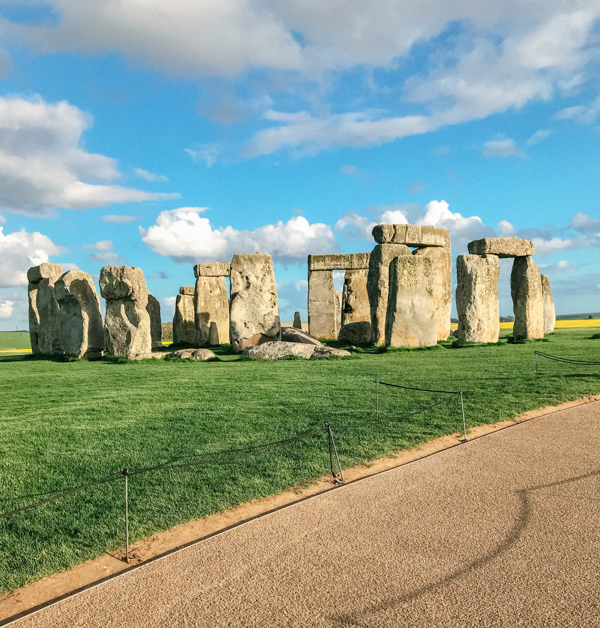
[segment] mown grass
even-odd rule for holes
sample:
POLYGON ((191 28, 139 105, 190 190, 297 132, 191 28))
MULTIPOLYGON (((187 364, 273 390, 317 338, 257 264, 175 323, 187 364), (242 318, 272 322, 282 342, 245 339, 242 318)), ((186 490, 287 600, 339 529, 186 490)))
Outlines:
MULTIPOLYGON (((430 411, 402 421, 376 424, 376 387, 372 380, 443 390, 463 390, 467 427, 506 419, 524 411, 600 392, 600 367, 578 367, 539 360, 537 377, 533 350, 587 360, 600 360, 600 341, 590 338, 592 329, 558 330, 547 342, 508 345, 505 336, 499 344, 456 349, 396 350, 362 349, 350 359, 267 362, 239 359, 220 350, 220 361, 207 363, 152 360, 132 363, 71 361, 57 362, 10 355, 0 356, 0 451, 1 513, 31 503, 51 494, 123 469, 213 458, 235 452, 245 452, 322 427, 326 420, 332 424, 343 467, 351 466, 462 428, 461 406, 456 396, 430 411)), ((326 432, 264 453, 220 463, 133 475, 129 481, 131 540, 309 481, 330 471, 326 432)), ((60 499, 36 509, 0 520, 0 591, 6 591, 124 545, 123 479, 118 479, 60 499)), ((398 419, 445 397, 379 386, 379 419, 398 419)))
POLYGON ((0 351, 5 350, 31 349, 29 332, 21 331, 0 331, 0 351))

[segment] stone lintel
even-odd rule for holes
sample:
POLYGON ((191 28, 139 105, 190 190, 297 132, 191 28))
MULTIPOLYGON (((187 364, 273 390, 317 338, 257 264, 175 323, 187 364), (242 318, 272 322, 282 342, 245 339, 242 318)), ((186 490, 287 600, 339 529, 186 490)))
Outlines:
POLYGON ((449 245, 449 230, 446 228, 440 228, 427 225, 421 226, 405 224, 381 224, 375 226, 371 232, 376 242, 380 244, 403 244, 410 247, 435 246, 441 247, 449 245))
POLYGON ((36 284, 45 278, 52 280, 58 279, 63 273, 61 265, 45 262, 37 266, 30 267, 27 272, 28 283, 36 284))
POLYGON ((514 237, 508 237, 486 238, 473 241, 468 244, 469 254, 483 255, 488 254, 496 255, 501 258, 520 257, 533 256, 535 252, 535 245, 530 241, 512 236, 514 237))
POLYGON ((179 292, 180 295, 184 295, 193 296, 195 291, 195 287, 191 286, 181 286, 179 292))
POLYGON ((196 278, 201 277, 209 277, 230 276, 230 270, 231 266, 230 262, 210 262, 208 263, 199 264, 194 266, 194 274, 196 278))
POLYGON ((309 271, 330 270, 349 270, 368 269, 369 265, 370 253, 341 254, 315 255, 308 255, 308 267, 309 271))

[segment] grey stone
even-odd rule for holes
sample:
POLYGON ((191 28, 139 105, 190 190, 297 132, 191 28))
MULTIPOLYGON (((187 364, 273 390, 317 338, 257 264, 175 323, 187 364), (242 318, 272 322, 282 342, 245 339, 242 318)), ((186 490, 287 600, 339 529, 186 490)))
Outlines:
POLYGON ((370 263, 367 280, 367 289, 370 307, 370 317, 372 329, 372 343, 377 344, 385 344, 385 328, 388 305, 390 265, 394 258, 401 255, 412 256, 410 249, 405 244, 379 244, 374 247, 370 257, 370 263))
POLYGON ((101 294, 106 300, 105 335, 105 350, 108 355, 120 356, 131 360, 149 358, 152 348, 150 326, 150 317, 146 309, 148 301, 148 293, 142 270, 136 267, 118 266, 106 266, 101 269, 99 282, 101 294))
POLYGON ((325 346, 321 346, 319 347, 315 347, 310 359, 318 359, 334 357, 347 357, 351 355, 348 351, 331 347, 325 346))
POLYGON ((318 346, 309 344, 285 342, 281 341, 271 341, 255 346, 249 346, 244 349, 242 354, 250 357, 268 360, 279 360, 288 359, 292 357, 298 357, 306 359, 319 359, 331 357, 345 357, 351 355, 347 351, 324 346, 318 346))
POLYGON ((451 329, 450 322, 452 303, 452 262, 450 241, 448 237, 447 245, 443 247, 426 247, 417 249, 412 253, 417 256, 423 256, 428 257, 432 260, 433 272, 433 294, 437 331, 437 341, 445 340, 449 337, 451 329))
POLYGON ((342 296, 340 291, 334 291, 334 305, 335 313, 336 333, 335 337, 339 336, 339 331, 341 327, 342 311, 342 296))
POLYGON ((91 276, 81 270, 71 270, 62 275, 56 282, 54 288, 55 295, 59 308, 60 333, 62 349, 66 355, 80 358, 93 359, 101 357, 104 349, 104 329, 100 301, 91 276))
POLYGON ((300 315, 300 313, 296 311, 294 314, 293 328, 302 329, 302 323, 300 315))
POLYGON ((64 354, 60 334, 60 326, 59 307, 55 295, 55 284, 62 274, 62 267, 57 264, 44 263, 38 266, 30 268, 27 274, 30 282, 28 287, 29 309, 30 337, 33 354, 50 356, 55 355, 60 355, 64 354))
POLYGON ((226 277, 230 275, 230 262, 208 262, 210 263, 205 263, 194 266, 194 273, 196 278, 203 277, 226 277))
POLYGON ((499 322, 498 281, 500 274, 500 265, 498 256, 488 255, 481 257, 477 255, 459 255, 457 259, 457 277, 456 300, 459 323, 457 337, 468 342, 497 342, 499 337, 499 322))
POLYGON ((369 263, 370 253, 356 253, 352 254, 340 254, 308 255, 308 267, 309 271, 328 270, 368 269, 369 263))
POLYGON ((29 326, 30 342, 33 355, 40 355, 39 342, 39 325, 40 321, 38 308, 37 305, 38 283, 28 283, 28 314, 29 326))
POLYGON ((371 344, 371 323, 368 321, 357 321, 342 325, 338 338, 339 341, 350 345, 356 345, 371 344))
POLYGON ((317 346, 322 346, 322 343, 315 337, 297 328, 283 327, 281 329, 281 340, 285 342, 292 342, 316 345, 317 346))
POLYGON ((333 280, 333 273, 329 270, 319 270, 317 271, 309 271, 308 276, 308 323, 309 333, 316 338, 333 339, 337 337, 336 327, 337 323, 335 304, 335 294, 333 280))
POLYGON ((45 262, 37 266, 31 267, 28 269, 27 276, 28 282, 32 284, 37 284, 43 279, 48 279, 55 280, 62 275, 62 267, 58 264, 54 264, 45 262))
POLYGON ((240 352, 248 346, 257 345, 262 343, 280 339, 281 334, 277 290, 271 255, 257 254, 238 254, 233 257, 231 265, 230 341, 234 352, 240 352))
POLYGON ((431 257, 402 255, 394 258, 390 266, 390 280, 388 304, 385 332, 385 344, 392 347, 412 347, 433 346, 437 344, 437 325, 433 295, 433 262, 431 257))
POLYGON ((514 259, 511 277, 511 294, 513 301, 513 308, 515 319, 512 336, 516 339, 539 339, 544 337, 544 302, 542 292, 542 286, 541 275, 538 267, 531 257, 518 257, 514 259))
POLYGON ((193 303, 197 346, 215 346, 228 343, 230 339, 229 301, 226 280, 225 276, 199 276, 196 281, 193 303))
POLYGON ((530 241, 514 237, 501 237, 480 239, 468 243, 469 254, 484 255, 496 255, 501 258, 529 256, 535 254, 535 245, 530 241))
POLYGON ((445 246, 449 236, 449 230, 445 228, 441 228, 430 226, 419 226, 407 224, 383 224, 374 226, 372 234, 376 242, 380 244, 403 244, 407 246, 416 246, 421 247, 428 246, 445 246))
POLYGON ((193 286, 181 286, 179 290, 179 294, 184 295, 190 296, 194 296, 195 291, 195 287, 193 286))
POLYGON ((543 300, 544 320, 544 334, 550 334, 554 332, 555 325, 556 321, 555 306, 551 290, 549 279, 547 275, 541 275, 543 300))
POLYGON ((201 361, 211 361, 216 360, 216 356, 211 350, 204 348, 189 348, 187 349, 182 349, 164 354, 164 358, 169 359, 187 359, 192 358, 201 361))
POLYGON ((347 270, 345 274, 342 301, 342 314, 341 325, 343 326, 353 322, 367 321, 370 323, 371 317, 367 287, 368 269, 361 269, 359 270, 347 270))
POLYGON ((196 346, 197 331, 195 323, 194 296, 189 294, 180 293, 176 296, 175 311, 173 321, 173 345, 185 345, 196 346))
POLYGON ((150 317, 151 345, 153 350, 162 348, 162 323, 161 318, 160 303, 152 294, 148 294, 148 303, 146 308, 150 317))

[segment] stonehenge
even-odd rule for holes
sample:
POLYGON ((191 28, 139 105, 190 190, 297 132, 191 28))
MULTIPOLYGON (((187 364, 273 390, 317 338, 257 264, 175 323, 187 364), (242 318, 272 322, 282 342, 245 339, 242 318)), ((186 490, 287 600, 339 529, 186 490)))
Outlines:
POLYGON ((196 342, 197 333, 195 321, 194 296, 195 291, 194 287, 182 286, 179 291, 179 293, 176 297, 175 310, 173 321, 173 345, 187 345, 194 346, 196 342))
POLYGON ((59 264, 43 263, 41 265, 30 268, 27 273, 28 283, 29 317, 31 348, 33 355, 42 355, 46 356, 59 355, 63 353, 60 332, 59 306, 56 300, 54 289, 55 283, 62 274, 62 268, 59 264))
POLYGON ((152 294, 148 294, 148 303, 146 308, 150 317, 151 345, 152 349, 162 349, 162 324, 161 319, 160 304, 156 298, 152 294))
POLYGON ((230 274, 230 263, 213 262, 197 265, 193 268, 196 280, 193 302, 196 337, 195 341, 198 347, 213 346, 228 343, 230 334, 229 301, 226 279, 230 274))
POLYGON ((370 311, 367 288, 368 267, 364 269, 348 269, 345 273, 344 283, 342 297, 341 320, 341 325, 344 326, 350 323, 366 321, 370 322, 370 311))
POLYGON ((511 276, 511 293, 515 319, 513 329, 513 338, 518 339, 526 339, 531 338, 538 339, 544 337, 544 307, 541 276, 538 266, 529 255, 525 257, 516 257, 514 261, 511 276))
POLYGON ((555 306, 551 291, 549 279, 547 275, 541 275, 542 286, 543 304, 544 328, 544 334, 553 334, 556 321, 555 306))

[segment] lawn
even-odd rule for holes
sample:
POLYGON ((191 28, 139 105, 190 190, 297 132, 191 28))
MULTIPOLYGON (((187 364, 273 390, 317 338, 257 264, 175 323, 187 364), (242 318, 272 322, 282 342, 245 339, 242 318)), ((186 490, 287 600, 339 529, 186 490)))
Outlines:
MULTIPOLYGON (((243 360, 223 353, 220 361, 209 363, 148 360, 134 363, 38 360, 24 355, 0 354, 0 481, 3 488, 0 511, 5 512, 123 469, 213 458, 257 449, 322 427, 325 421, 331 422, 343 467, 351 466, 462 428, 460 399, 379 386, 379 420, 376 424, 376 388, 373 380, 441 390, 463 390, 467 427, 500 421, 527 410, 600 393, 600 366, 579 367, 540 360, 536 376, 534 350, 591 361, 600 361, 600 339, 591 339, 595 329, 561 329, 543 342, 495 345, 451 349, 440 346, 421 350, 360 351, 347 359, 267 362, 243 360), (443 400, 443 405, 403 420, 386 423, 443 400)), ((330 471, 326 432, 320 432, 310 438, 254 455, 211 464, 132 475, 129 479, 131 540, 309 481, 330 471)), ((123 516, 123 479, 86 489, 27 512, 0 519, 0 591, 7 591, 124 545, 123 516)))
POLYGON ((0 351, 13 351, 26 349, 30 350, 31 348, 29 331, 0 331, 0 351))

